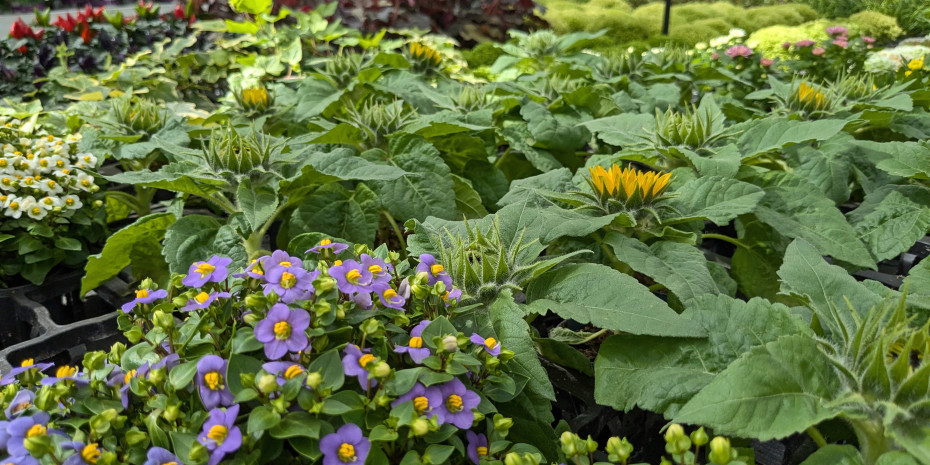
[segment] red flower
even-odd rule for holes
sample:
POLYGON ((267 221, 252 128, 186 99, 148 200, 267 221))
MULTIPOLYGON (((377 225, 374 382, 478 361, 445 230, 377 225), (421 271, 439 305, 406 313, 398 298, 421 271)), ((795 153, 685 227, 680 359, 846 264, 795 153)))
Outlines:
POLYGON ((33 34, 32 27, 28 26, 21 18, 12 24, 10 31, 9 36, 15 39, 21 39, 25 37, 32 37, 34 33, 33 34))
POLYGON ((177 4, 173 12, 175 18, 178 19, 186 19, 186 15, 185 8, 181 6, 183 5, 177 4))
POLYGON ((56 20, 52 24, 57 26, 63 29, 69 33, 73 32, 76 27, 78 23, 77 19, 72 17, 69 12, 65 18, 59 15, 56 20))
POLYGON ((104 7, 100 7, 96 9, 92 8, 90 4, 86 4, 83 13, 79 14, 85 17, 82 19, 88 19, 94 22, 100 22, 105 20, 103 13, 104 7))
POLYGON ((23 45, 17 49, 20 53, 26 53, 28 49, 26 45, 23 45))
POLYGON ((95 33, 90 27, 86 19, 81 22, 82 24, 81 37, 84 43, 85 44, 89 44, 91 40, 95 33))

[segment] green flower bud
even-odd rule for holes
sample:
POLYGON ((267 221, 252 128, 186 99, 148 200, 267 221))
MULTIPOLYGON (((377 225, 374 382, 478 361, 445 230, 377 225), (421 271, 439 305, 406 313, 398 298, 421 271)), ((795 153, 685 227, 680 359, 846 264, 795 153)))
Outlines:
POLYGON ((526 465, 526 463, 520 455, 512 452, 507 454, 504 458, 504 465, 526 465))
POLYGON ((691 440, 695 446, 700 447, 704 446, 709 442, 709 438, 705 431, 703 427, 700 427, 699 429, 692 432, 690 436, 691 440))
POLYGON ((317 293, 321 293, 326 292, 332 289, 336 286, 336 280, 331 277, 320 277, 314 282, 314 287, 317 293))
POLYGON ((666 458, 664 457, 662 457, 660 463, 660 465, 674 465, 673 463, 666 458))
POLYGON ((118 463, 118 458, 116 453, 112 451, 105 451, 98 459, 96 465, 114 465, 118 463))
POLYGON ((135 344, 141 341, 143 334, 142 328, 134 325, 132 328, 124 333, 125 336, 130 343, 135 344))
POLYGON ((322 375, 318 372, 311 372, 307 374, 306 381, 307 386, 314 390, 318 389, 322 382, 322 375))
POLYGON ((598 443, 589 435, 585 441, 586 449, 588 453, 592 453, 596 451, 598 448, 598 443))
POLYGON ((174 326, 174 316, 161 310, 156 310, 153 314, 153 320, 156 326, 162 329, 167 332, 171 330, 174 326))
POLYGON ((560 437, 560 442, 563 453, 568 457, 573 457, 579 454, 575 446, 577 436, 568 431, 562 433, 560 437))
POLYGON ((267 395, 277 390, 278 386, 277 379, 275 375, 269 374, 265 374, 258 378, 256 385, 259 391, 267 395))
POLYGON ((493 422, 495 430, 502 433, 506 433, 512 427, 514 423, 511 418, 507 418, 502 415, 498 413, 493 416, 493 422))
POLYGON ((190 299, 192 298, 192 294, 188 293, 185 293, 180 295, 176 296, 172 299, 172 303, 176 306, 181 307, 185 306, 190 299))
POLYGON ((360 327, 361 331, 368 335, 378 334, 384 328, 379 321, 373 318, 364 321, 360 327))
POLYGON ((121 358, 126 351, 127 347, 123 342, 117 342, 112 345, 107 358, 109 362, 116 365, 120 365, 121 358))
POLYGON ((608 461, 626 463, 633 451, 633 445, 625 438, 621 439, 617 437, 612 437, 607 441, 606 450, 609 454, 608 461))
POLYGON ((250 312, 243 316, 243 321, 248 325, 253 326, 263 319, 261 316, 255 313, 250 312))
POLYGON ((134 427, 125 433, 125 439, 129 446, 143 446, 147 444, 149 440, 148 436, 146 433, 139 430, 135 427, 134 427))
POLYGON ((486 367, 491 371, 495 371, 499 367, 501 362, 499 358, 491 356, 486 357, 484 362, 486 367))
POLYGON ((708 459, 713 463, 717 465, 727 465, 732 459, 732 451, 729 439, 721 436, 716 436, 710 443, 710 452, 708 455, 708 459))
POLYGON ((205 462, 208 458, 210 454, 206 447, 198 442, 194 442, 189 452, 191 460, 195 462, 205 462))
POLYGON ((143 289, 153 290, 157 288, 156 284, 153 279, 149 278, 145 278, 141 281, 140 286, 140 288, 143 289))
POLYGON ((166 421, 171 422, 175 421, 180 415, 180 407, 177 405, 168 405, 164 412, 163 411, 162 416, 166 421))
POLYGON ((668 444, 673 444, 681 437, 685 436, 684 428, 679 424, 672 424, 666 431, 664 436, 665 440, 668 444))
POLYGON ((256 375, 253 373, 240 373, 240 381, 243 386, 255 386, 256 375))
POLYGON ((392 370, 389 364, 383 361, 376 364, 372 371, 373 375, 377 378, 382 379, 386 378, 392 374, 392 370))
POLYGON ((267 300, 264 295, 255 293, 247 295, 244 300, 247 308, 252 309, 261 309, 267 307, 267 300))
POLYGON ((392 398, 387 395, 382 389, 375 397, 374 401, 377 406, 382 408, 387 407, 391 404, 392 398))
POLYGON ((478 410, 473 410, 473 423, 477 423, 482 421, 486 418, 484 414, 477 411, 478 410))
POLYGON ((434 288, 434 292, 432 292, 436 295, 442 296, 446 291, 446 286, 444 282, 440 281, 439 281, 435 283, 434 288))
POLYGON ((269 307, 275 305, 278 301, 280 297, 273 291, 270 292, 270 293, 265 296, 267 301, 267 304, 269 307))
POLYGON ((457 336, 452 335, 448 335, 442 339, 441 344, 441 348, 446 352, 450 353, 454 353, 458 351, 459 346, 459 342, 457 336))
POLYGON ((30 453, 33 457, 40 458, 50 452, 53 448, 51 438, 44 432, 44 433, 28 437, 24 440, 24 446, 30 453))
POLYGON ((283 397, 277 397, 271 401, 271 405, 276 412, 280 414, 284 414, 288 412, 289 402, 283 397))
POLYGON ((336 317, 338 319, 344 319, 346 314, 345 309, 342 305, 338 305, 340 306, 337 306, 336 317))
POLYGON ((414 436, 423 436, 429 433, 430 429, 430 423, 425 418, 419 417, 414 419, 410 426, 411 427, 411 431, 414 436))
POLYGON ((107 354, 101 351, 93 351, 85 354, 83 360, 83 365, 86 371, 91 371, 100 369, 104 367, 107 359, 107 354))
POLYGON ((149 382, 150 382, 154 385, 161 385, 166 378, 166 372, 164 368, 158 368, 150 371, 148 378, 149 382))

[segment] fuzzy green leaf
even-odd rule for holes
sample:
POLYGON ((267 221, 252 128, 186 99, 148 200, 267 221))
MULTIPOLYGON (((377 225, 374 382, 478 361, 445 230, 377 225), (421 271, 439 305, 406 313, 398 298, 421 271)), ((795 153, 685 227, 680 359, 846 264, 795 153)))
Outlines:
POLYGON ((724 225, 728 223, 739 215, 751 212, 765 195, 764 191, 758 187, 748 183, 716 176, 706 176, 689 181, 675 191, 678 196, 670 202, 682 214, 684 218, 669 220, 675 222, 696 219, 707 219, 719 225, 724 225))
POLYGON ((107 241, 101 253, 89 256, 85 269, 85 274, 81 282, 81 296, 116 275, 124 268, 131 265, 136 276, 144 276, 159 280, 167 276, 167 268, 161 254, 161 242, 168 228, 176 220, 172 213, 157 213, 140 218, 134 223, 114 233, 107 241))
POLYGON ((745 159, 746 158, 771 151, 781 149, 799 143, 807 141, 820 141, 828 139, 840 132, 848 121, 827 119, 814 121, 807 121, 789 120, 785 118, 770 117, 745 123, 748 127, 740 136, 737 143, 745 159))
POLYGON ((373 245, 378 224, 382 204, 377 195, 364 184, 359 183, 354 191, 350 191, 338 183, 323 185, 304 200, 293 213, 287 229, 294 235, 314 231, 346 239, 355 243, 373 245))
POLYGON ((456 208, 453 182, 449 167, 443 162, 438 150, 430 144, 421 136, 406 134, 397 134, 391 138, 389 150, 392 164, 406 172, 402 177, 392 181, 371 183, 373 187, 390 213, 399 220, 415 219, 423 220, 429 216, 447 219, 455 218, 456 208))
POLYGON ((867 247, 877 261, 893 258, 907 250, 930 230, 930 189, 918 186, 889 185, 868 194, 858 208, 847 215, 856 233, 867 247))

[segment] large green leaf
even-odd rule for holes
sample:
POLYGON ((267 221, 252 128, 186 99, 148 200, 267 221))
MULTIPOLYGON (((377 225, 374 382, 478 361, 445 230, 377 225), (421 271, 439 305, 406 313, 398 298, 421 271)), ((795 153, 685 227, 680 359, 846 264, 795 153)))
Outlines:
POLYGON ((501 135, 510 144, 510 149, 523 154, 533 167, 541 172, 546 172, 557 169, 562 168, 561 162, 547 149, 536 147, 532 144, 533 138, 526 125, 520 124, 504 128, 501 135))
POLYGON ((815 185, 829 198, 837 203, 842 203, 849 199, 851 191, 850 184, 850 178, 852 174, 850 159, 851 154, 857 149, 853 137, 845 133, 840 133, 832 138, 819 144, 815 147, 806 144, 788 152, 788 161, 793 168, 795 174, 815 185))
POLYGON ((178 220, 167 229, 165 236, 164 247, 162 251, 172 273, 186 273, 192 263, 209 259, 214 255, 228 257, 233 259, 232 270, 237 266, 243 266, 248 258, 242 243, 242 239, 231 224, 224 224, 215 218, 202 215, 187 215, 178 220))
POLYGON ((718 225, 724 225, 728 223, 739 215, 751 212, 765 195, 764 191, 760 187, 744 182, 717 176, 705 176, 689 181, 675 191, 677 195, 670 203, 679 211, 683 218, 669 220, 673 222, 684 221, 695 219, 706 219, 718 225))
POLYGON ((759 120, 755 120, 745 123, 741 127, 748 126, 740 136, 737 143, 744 157, 750 157, 767 152, 784 148, 795 144, 807 141, 820 141, 829 139, 841 131, 848 121, 828 119, 813 121, 788 120, 787 118, 769 117, 759 120))
POLYGON ((359 183, 354 191, 350 191, 338 183, 323 185, 304 200, 292 214, 288 227, 291 238, 303 233, 312 232, 321 232, 329 235, 346 239, 355 243, 373 245, 379 222, 381 202, 377 195, 364 184, 359 183))
POLYGON ((203 197, 208 197, 211 193, 219 191, 226 183, 220 179, 216 179, 197 173, 203 167, 188 163, 172 163, 163 167, 158 171, 153 172, 148 170, 130 171, 110 176, 104 176, 107 180, 112 182, 139 185, 186 193, 203 197))
POLYGON ((406 172, 402 177, 392 181, 372 183, 374 190, 378 193, 389 212, 399 221, 411 219, 425 220, 429 216, 447 219, 455 218, 456 208, 454 185, 449 168, 442 160, 439 151, 420 136, 408 134, 397 134, 391 138, 389 150, 392 164, 406 172))
POLYGON ((522 106, 520 113, 527 122, 527 127, 534 141, 536 146, 557 152, 573 152, 581 148, 591 140, 591 134, 585 127, 577 125, 580 118, 560 113, 552 114, 547 107, 533 101, 529 101, 522 106))
POLYGON ((877 163, 877 167, 893 175, 921 179, 930 179, 930 147, 922 143, 912 142, 885 142, 861 141, 857 143, 864 148, 878 152, 887 157, 877 163))
POLYGON ((131 265, 136 277, 150 277, 159 282, 167 276, 167 267, 161 253, 161 242, 168 228, 176 220, 172 213, 156 213, 144 217, 114 233, 108 240, 99 254, 89 256, 81 283, 81 295, 85 294, 107 280, 115 276, 124 268, 131 265))
POLYGON ((706 333, 687 318, 679 315, 664 302, 633 278, 606 266, 595 264, 574 264, 548 271, 530 283, 526 290, 527 300, 535 312, 542 313, 549 309, 563 318, 574 320, 584 324, 589 323, 600 328, 634 334, 687 337, 701 337, 706 333))
POLYGON ((474 219, 481 218, 489 214, 484 206, 481 197, 472 186, 472 182, 467 179, 453 174, 452 178, 454 185, 456 209, 457 217, 463 217, 469 219, 474 219))
POLYGON ((776 273, 781 265, 784 251, 790 243, 789 239, 780 234, 771 226, 760 221, 752 214, 742 216, 735 222, 740 242, 746 247, 737 247, 730 261, 730 272, 738 283, 739 290, 748 297, 763 297, 776 301, 779 289, 778 278, 776 273))
POLYGON ((889 185, 868 194, 858 208, 847 215, 856 233, 867 247, 877 261, 893 258, 907 250, 930 231, 930 189, 918 186, 889 185))
POLYGON ((313 184, 324 184, 333 182, 350 180, 371 181, 387 181, 396 180, 407 173, 398 167, 380 163, 375 163, 355 155, 354 149, 342 148, 328 152, 313 152, 303 157, 303 166, 299 177, 290 184, 286 184, 291 190, 313 184))
POLYGON ((271 187, 265 186, 252 186, 251 182, 246 179, 238 185, 237 194, 238 204, 250 226, 253 231, 258 231, 272 215, 278 207, 278 196, 271 187))
POLYGON ((762 441, 784 437, 804 430, 821 422, 836 417, 841 411, 828 405, 843 385, 829 361, 822 355, 813 338, 807 335, 791 335, 752 349, 733 363, 687 403, 673 417, 674 422, 704 425, 713 429, 715 433, 756 438, 762 441))
POLYGON ((857 448, 849 445, 840 445, 830 444, 817 450, 806 459, 801 465, 863 465, 862 457, 857 448))
POLYGON ((757 298, 746 302, 720 295, 705 295, 696 298, 683 315, 690 318, 708 333, 708 338, 673 338, 652 336, 616 335, 609 338, 600 346, 595 365, 595 398, 598 403, 620 410, 628 411, 636 406, 671 417, 698 392, 706 386, 731 363, 752 348, 775 340, 780 336, 809 332, 808 326, 785 306, 757 298))
POLYGON ((503 206, 514 203, 522 203, 528 200, 536 200, 535 192, 539 191, 548 192, 564 192, 574 188, 571 171, 567 168, 560 168, 548 172, 526 178, 513 181, 507 194, 499 200, 498 205, 503 206))
POLYGON ((781 234, 792 239, 802 238, 815 245, 821 253, 863 268, 874 268, 875 263, 869 252, 833 202, 829 199, 815 186, 803 179, 786 172, 771 171, 751 178, 751 182, 765 189, 765 195, 755 209, 754 214, 762 221, 770 225, 781 234))
POLYGON ((707 261, 702 252, 692 245, 668 241, 660 241, 648 246, 638 240, 616 232, 610 232, 603 241, 612 247, 619 260, 628 265, 636 272, 644 274, 664 286, 676 296, 680 302, 687 304, 692 299, 700 295, 719 294, 719 289, 707 266, 707 261))
POLYGON ((644 143, 644 139, 655 127, 655 117, 649 114, 635 113, 625 113, 623 114, 588 121, 581 124, 596 134, 598 138, 611 145, 625 148, 632 145, 639 145, 644 143))
POLYGON ((526 377, 530 380, 525 388, 535 395, 552 401, 556 400, 554 391, 546 371, 539 360, 531 335, 531 329, 523 318, 524 311, 514 302, 512 294, 508 289, 499 294, 495 300, 488 307, 488 315, 494 334, 486 335, 481 333, 482 337, 496 337, 503 347, 514 352, 514 358, 507 364, 511 370, 526 377))

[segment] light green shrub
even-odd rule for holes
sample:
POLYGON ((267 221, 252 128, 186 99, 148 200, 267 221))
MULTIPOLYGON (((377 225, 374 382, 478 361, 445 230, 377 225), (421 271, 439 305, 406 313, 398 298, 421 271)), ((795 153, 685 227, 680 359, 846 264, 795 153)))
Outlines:
POLYGON ((832 20, 823 19, 796 26, 773 26, 761 29, 751 34, 746 41, 747 45, 764 56, 772 58, 777 57, 788 58, 782 47, 783 42, 795 42, 806 39, 820 41, 828 38, 824 28, 835 25, 843 25, 832 20))
POLYGON ((896 18, 873 11, 865 11, 855 14, 849 17, 850 28, 858 34, 872 37, 880 41, 891 41, 901 36, 904 31, 899 27, 896 18))
POLYGON ((827 18, 834 18, 845 17, 863 10, 866 8, 864 0, 804 0, 804 2, 810 6, 823 16, 827 18))
POLYGON ((591 0, 587 4, 589 8, 597 8, 614 11, 623 11, 629 14, 634 10, 625 0, 591 0))
POLYGON ((792 4, 790 5, 779 5, 765 6, 747 9, 744 14, 734 19, 735 26, 750 32, 766 27, 778 25, 785 25, 790 26, 799 25, 817 18, 818 16, 815 10, 805 5, 792 4))

